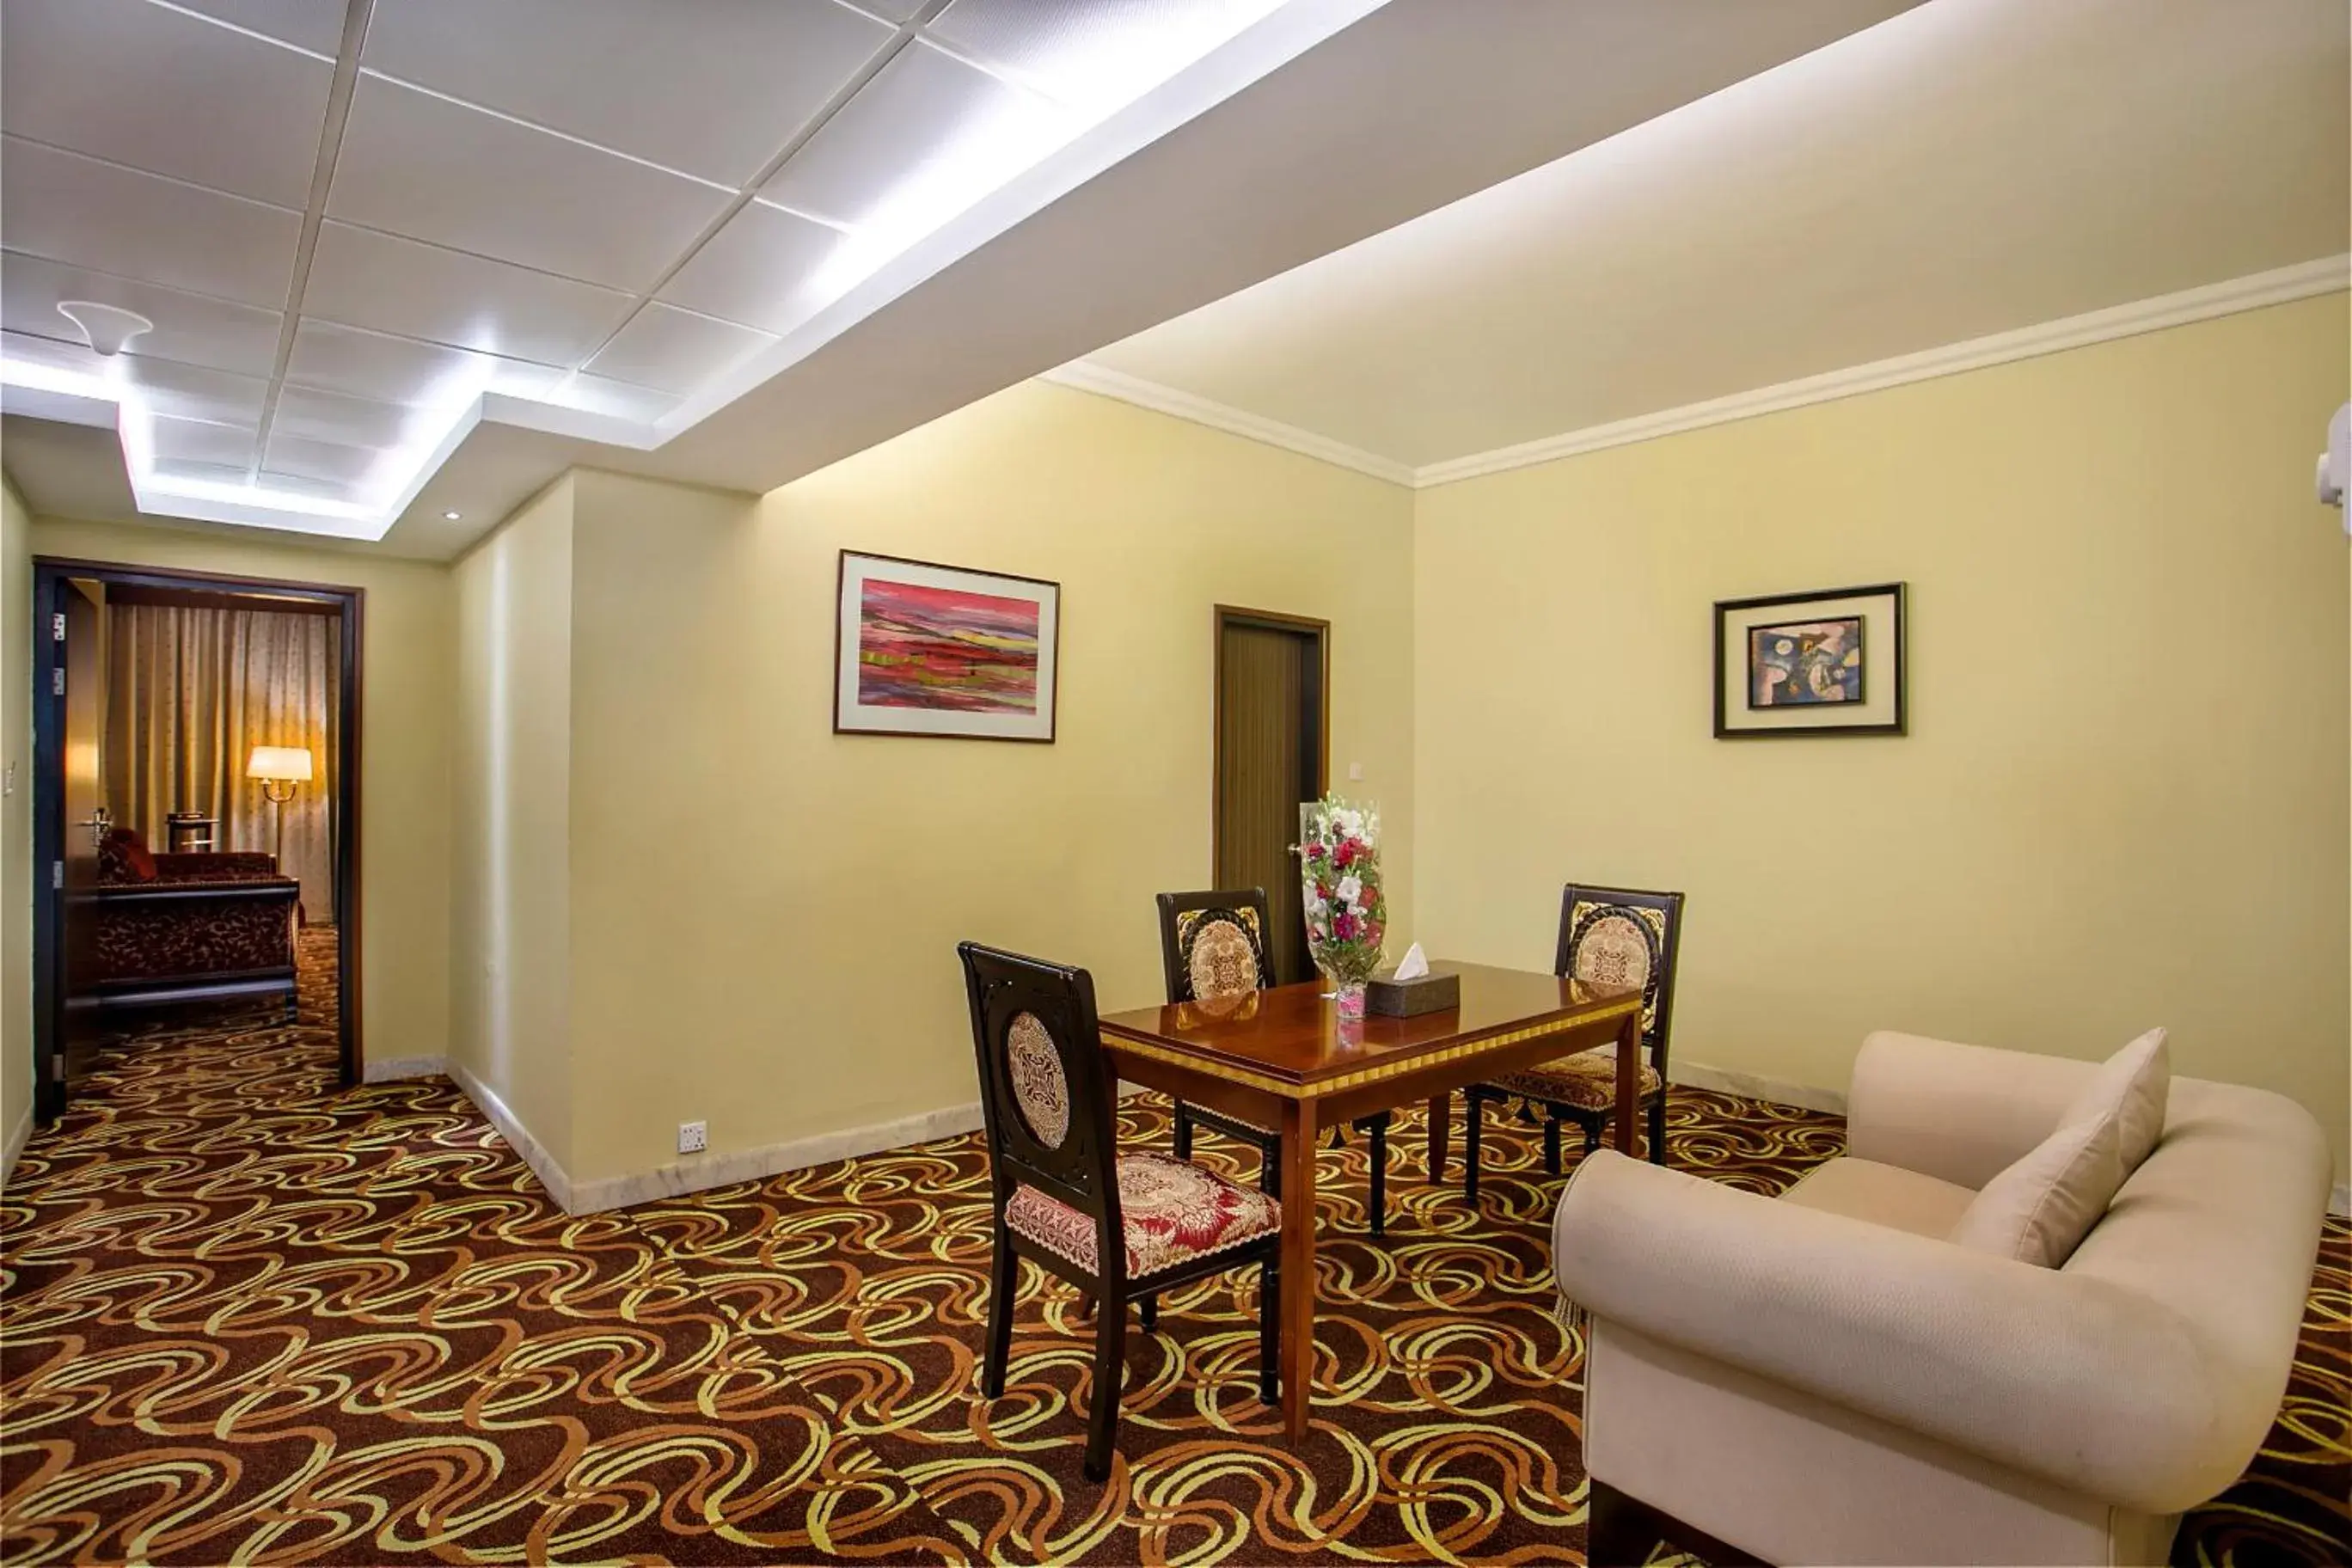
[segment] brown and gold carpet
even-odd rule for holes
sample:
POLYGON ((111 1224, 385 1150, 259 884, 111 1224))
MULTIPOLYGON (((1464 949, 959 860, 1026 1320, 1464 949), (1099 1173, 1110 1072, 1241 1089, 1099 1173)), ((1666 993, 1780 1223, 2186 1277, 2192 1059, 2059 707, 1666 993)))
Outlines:
MULTIPOLYGON (((1361 1141, 1328 1153, 1316 1426, 1293 1454, 1255 1396, 1254 1279, 1213 1280, 1167 1303, 1156 1335, 1131 1334, 1118 1463, 1107 1487, 1079 1476, 1089 1341, 1069 1290, 1026 1275, 1006 1398, 975 1399, 989 1226, 980 1142, 962 1137, 615 1214, 568 1219, 460 1093, 439 1079, 338 1092, 331 1085, 331 971, 314 944, 299 1026, 236 1019, 155 1030, 111 1049, 78 1108, 32 1142, 0 1206, 0 1554, 7 1562, 1578 1562, 1584 1547, 1578 1345, 1559 1325, 1547 1266, 1546 1222, 1558 1187, 1515 1122, 1489 1148, 1491 1184, 1478 1207, 1421 1179, 1417 1126, 1397 1130, 1386 1242, 1363 1237, 1361 1141)), ((2346 1226, 2331 1221, 2287 1408, 2252 1471, 2182 1530, 2177 1563, 2259 1564, 2352 1561, 2352 1291, 2346 1226)), ((1836 1119, 1714 1094, 1677 1091, 1669 1138, 1677 1164, 1764 1192, 1838 1149, 1836 1119)), ((1127 1139, 1165 1144, 1165 1107, 1147 1098, 1125 1110, 1127 1139)))

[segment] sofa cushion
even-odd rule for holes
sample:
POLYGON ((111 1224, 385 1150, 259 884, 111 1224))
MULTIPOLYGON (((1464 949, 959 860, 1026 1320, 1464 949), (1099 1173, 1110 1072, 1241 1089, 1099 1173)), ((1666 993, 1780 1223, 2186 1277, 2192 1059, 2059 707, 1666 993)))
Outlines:
POLYGON ((136 831, 123 826, 111 829, 101 841, 98 852, 100 881, 104 884, 127 884, 156 881, 159 873, 156 859, 136 831))
POLYGON ((2044 1142, 1998 1174, 1976 1195, 1949 1235, 1960 1246, 2053 1269, 2061 1267, 2103 1216, 2124 1180, 2120 1106, 2111 1107, 2064 1123, 2044 1142))
POLYGON ((2081 1089, 2060 1119, 2061 1126, 2091 1118, 2113 1109, 2119 1122, 2121 1176, 2127 1179, 2155 1148, 2164 1130, 2170 1078, 2167 1030, 2158 1026, 2138 1037, 2101 1065, 2094 1078, 2081 1089))
POLYGON ((1837 1157, 1815 1168, 1781 1195, 1784 1202, 1840 1215, 1924 1237, 1947 1238, 1977 1194, 1970 1189, 1894 1166, 1851 1157, 1837 1157))

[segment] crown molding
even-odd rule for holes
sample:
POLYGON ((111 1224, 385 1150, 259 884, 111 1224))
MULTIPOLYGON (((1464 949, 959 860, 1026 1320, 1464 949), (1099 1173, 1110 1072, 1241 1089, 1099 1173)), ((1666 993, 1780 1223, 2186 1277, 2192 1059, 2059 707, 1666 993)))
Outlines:
POLYGON ((1105 396, 1308 457, 1411 489, 1416 482, 1416 470, 1410 465, 1358 448, 1323 436, 1080 359, 1043 374, 1040 379, 1105 396))
POLYGON ((1418 489, 1547 463, 1562 458, 2175 327, 2352 288, 2352 252, 1874 362, 1415 468, 1289 425, 1081 360, 1045 374, 1045 378, 1284 448, 1418 489))

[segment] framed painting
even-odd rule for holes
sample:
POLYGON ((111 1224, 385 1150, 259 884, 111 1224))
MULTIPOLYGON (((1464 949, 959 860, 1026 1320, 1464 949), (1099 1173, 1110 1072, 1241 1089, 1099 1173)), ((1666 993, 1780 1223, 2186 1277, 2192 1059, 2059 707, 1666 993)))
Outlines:
POLYGON ((1717 602, 1715 612, 1714 734, 1719 739, 1791 735, 1903 734, 1906 730, 1905 584, 1892 584, 1717 602))
POLYGON ((1049 742, 1055 739, 1059 585, 1047 581, 843 551, 838 579, 835 714, 835 732, 939 736, 1049 742))

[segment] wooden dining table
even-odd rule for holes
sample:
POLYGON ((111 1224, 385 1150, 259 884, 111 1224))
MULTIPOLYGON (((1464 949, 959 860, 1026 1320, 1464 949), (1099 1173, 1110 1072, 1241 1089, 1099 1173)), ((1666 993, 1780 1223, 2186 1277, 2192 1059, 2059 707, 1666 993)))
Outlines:
POLYGON ((1309 1415, 1314 1352, 1317 1143, 1320 1130, 1422 1100, 1428 1105, 1428 1174, 1433 1182, 1444 1176, 1452 1092, 1559 1057, 1615 1044, 1615 1140, 1618 1150, 1639 1153, 1640 991, 1611 989, 1557 975, 1465 963, 1433 963, 1433 971, 1459 977, 1459 1005, 1411 1017, 1372 1016, 1344 1023, 1319 981, 1212 1000, 1142 1008, 1100 1016, 1102 1045, 1115 1076, 1279 1131, 1282 1207, 1280 1394, 1285 1432, 1293 1442, 1305 1436, 1309 1415))

